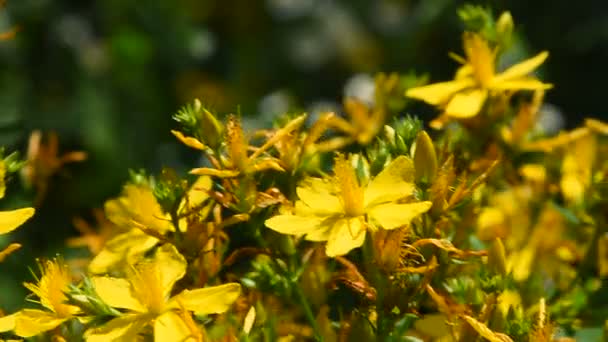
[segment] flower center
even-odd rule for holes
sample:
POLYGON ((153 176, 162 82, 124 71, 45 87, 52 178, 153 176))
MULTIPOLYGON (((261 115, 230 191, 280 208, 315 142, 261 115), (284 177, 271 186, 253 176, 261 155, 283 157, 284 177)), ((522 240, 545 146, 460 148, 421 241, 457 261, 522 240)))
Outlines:
POLYGON ((354 217, 364 215, 363 196, 363 190, 359 184, 355 171, 350 162, 342 155, 340 154, 336 156, 335 161, 334 171, 340 194, 341 203, 343 207, 344 211, 347 216, 354 217))

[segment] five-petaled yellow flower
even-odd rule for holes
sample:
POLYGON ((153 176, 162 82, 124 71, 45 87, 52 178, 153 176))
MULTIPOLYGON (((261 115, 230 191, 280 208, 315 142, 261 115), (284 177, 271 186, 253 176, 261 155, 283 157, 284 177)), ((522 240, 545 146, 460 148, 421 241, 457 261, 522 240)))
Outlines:
POLYGON ((413 88, 406 90, 406 96, 422 100, 430 104, 444 108, 446 116, 457 118, 469 118, 478 115, 489 94, 495 92, 548 89, 553 85, 544 83, 528 75, 542 64, 548 56, 548 52, 544 51, 529 59, 515 65, 497 74, 495 70, 496 52, 491 49, 486 40, 476 33, 466 32, 463 38, 464 51, 466 58, 455 56, 463 66, 458 69, 454 81, 442 82, 420 87, 413 88))
POLYGON ((39 298, 39 303, 49 310, 27 309, 21 310, 13 314, 0 318, 0 332, 13 331, 17 335, 24 338, 31 337, 56 328, 64 322, 74 317, 80 312, 80 308, 64 303, 68 300, 65 292, 69 290, 68 286, 70 285, 72 279, 67 266, 61 260, 47 261, 39 263, 42 274, 37 284, 27 283, 23 284, 39 298))
POLYGON ((270 228, 283 234, 302 235, 309 241, 327 241, 326 254, 331 257, 347 254, 351 250, 361 246, 364 242, 367 228, 374 229, 378 227, 385 229, 393 229, 407 225, 416 217, 428 210, 432 206, 430 201, 419 202, 411 201, 415 187, 413 183, 415 173, 412 160, 404 156, 399 156, 364 187, 360 184, 350 160, 339 154, 335 159, 334 171, 335 175, 334 179, 311 178, 304 185, 297 188, 298 201, 295 202, 295 215, 278 215, 266 220, 265 224, 270 228), (404 203, 400 200, 411 200, 404 203))
POLYGON ((107 277, 96 277, 92 279, 96 292, 105 303, 112 307, 126 310, 124 314, 110 321, 101 327, 88 330, 85 334, 86 341, 134 341, 146 326, 152 323, 155 341, 187 341, 193 334, 180 314, 191 311, 198 315, 221 313, 226 312, 240 294, 240 285, 236 283, 228 283, 223 285, 183 291, 171 297, 171 292, 175 283, 185 275, 187 264, 183 256, 171 244, 165 244, 156 251, 153 259, 136 265, 132 270, 127 279, 107 277))

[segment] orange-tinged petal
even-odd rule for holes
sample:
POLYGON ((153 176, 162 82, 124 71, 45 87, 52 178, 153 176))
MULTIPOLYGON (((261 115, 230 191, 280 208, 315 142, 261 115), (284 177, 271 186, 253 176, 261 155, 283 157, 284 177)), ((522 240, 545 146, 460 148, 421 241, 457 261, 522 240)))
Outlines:
POLYGON ((14 331, 16 335, 26 338, 38 335, 44 332, 55 328, 67 320, 67 318, 58 318, 55 314, 50 312, 32 309, 24 309, 19 312, 15 319, 15 327, 14 331))
POLYGON ((176 342, 189 341, 188 338, 192 336, 192 333, 187 325, 183 320, 176 312, 169 311, 156 318, 154 325, 154 342, 176 342))
POLYGON ((321 227, 322 219, 317 217, 311 217, 291 215, 277 215, 265 221, 265 225, 271 229, 283 234, 300 235, 314 232, 321 227))
POLYGON ((0 211, 0 234, 4 234, 9 232, 15 229, 27 221, 35 212, 35 208, 24 208, 20 209, 6 211, 0 211))
POLYGON ((405 96, 418 99, 433 105, 441 105, 447 102, 457 93, 465 89, 475 85, 475 81, 471 78, 462 78, 454 81, 442 82, 414 88, 407 89, 405 96))
POLYGON ((241 172, 237 170, 220 170, 212 168, 202 167, 200 168, 195 168, 189 171, 190 174, 205 176, 212 176, 220 178, 232 178, 238 176, 241 172))
POLYGON ((195 149, 203 151, 206 149, 206 146, 201 142, 197 139, 193 137, 188 137, 184 135, 184 134, 180 132, 175 130, 171 130, 171 133, 181 142, 187 146, 192 148, 195 149))
POLYGON ((403 156, 399 156, 394 160, 373 179, 370 182, 364 190, 364 206, 367 207, 376 204, 393 201, 410 196, 414 189, 414 182, 415 172, 413 162, 410 158, 403 156))
POLYGON ((128 341, 136 341, 138 333, 155 317, 138 314, 127 314, 112 320, 100 327, 87 330, 84 335, 86 342, 128 341))
POLYGON ((118 278, 106 277, 94 277, 91 279, 96 292, 103 301, 108 305, 115 308, 127 309, 138 312, 145 312, 146 308, 132 295, 130 283, 127 280, 118 278))
POLYGON ((369 211, 369 215, 383 228, 388 230, 397 228, 409 224, 413 219, 429 210, 433 203, 429 201, 423 201, 425 202, 420 202, 401 204, 394 203, 382 204, 374 207, 369 211))
POLYGON ((360 247, 365 242, 366 229, 362 221, 363 217, 357 217, 355 218, 338 220, 331 229, 326 248, 326 252, 327 256, 332 257, 344 255, 351 251, 353 249, 360 247))
POLYGON ((511 80, 517 78, 525 76, 529 74, 536 69, 546 60, 549 55, 548 51, 544 51, 531 58, 510 67, 501 73, 494 77, 494 82, 499 83, 503 81, 511 80))
POLYGON ((199 315, 222 313, 228 310, 241 293, 241 286, 237 283, 229 283, 222 285, 209 287, 192 290, 185 290, 170 299, 168 307, 177 309, 182 308, 194 312, 199 315))
POLYGON ((469 118, 477 115, 481 109, 487 97, 487 91, 483 89, 476 89, 466 92, 456 94, 450 101, 447 106, 445 111, 448 116, 459 118, 469 118))

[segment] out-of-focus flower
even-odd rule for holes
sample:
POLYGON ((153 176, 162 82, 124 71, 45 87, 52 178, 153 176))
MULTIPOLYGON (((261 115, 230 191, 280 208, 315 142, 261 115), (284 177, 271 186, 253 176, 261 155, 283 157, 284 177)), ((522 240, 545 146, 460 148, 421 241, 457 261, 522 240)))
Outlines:
POLYGON ((87 157, 87 153, 80 151, 72 151, 59 156, 59 142, 57 134, 54 131, 48 134, 46 142, 43 142, 43 136, 41 131, 36 130, 31 133, 28 144, 27 157, 27 162, 21 171, 22 176, 28 186, 32 186, 36 188, 37 194, 36 203, 41 202, 46 195, 50 178, 54 175, 67 163, 84 161, 87 157))
POLYGON ((548 52, 542 52, 530 59, 526 60, 507 69, 501 73, 496 73, 495 69, 496 59, 496 52, 491 49, 488 43, 483 37, 476 33, 466 32, 463 37, 464 50, 466 58, 453 55, 463 66, 459 68, 453 81, 442 82, 420 87, 411 88, 406 91, 406 96, 419 99, 433 105, 443 108, 447 116, 462 119, 474 117, 479 113, 488 96, 494 93, 523 90, 535 90, 552 88, 552 85, 544 83, 528 75, 542 64, 548 56, 548 52))
POLYGON ((296 189, 299 199, 295 204, 295 215, 276 215, 265 222, 268 227, 283 234, 306 235, 306 239, 312 241, 327 241, 326 254, 331 257, 347 254, 351 250, 361 246, 365 240, 366 230, 381 227, 385 229, 393 229, 407 225, 415 218, 429 209, 432 205, 429 201, 403 203, 398 201, 412 197, 414 190, 414 168, 411 160, 403 156, 398 157, 365 186, 361 185, 350 160, 339 154, 335 160, 334 170, 335 174, 334 182, 328 179, 312 178, 296 189))

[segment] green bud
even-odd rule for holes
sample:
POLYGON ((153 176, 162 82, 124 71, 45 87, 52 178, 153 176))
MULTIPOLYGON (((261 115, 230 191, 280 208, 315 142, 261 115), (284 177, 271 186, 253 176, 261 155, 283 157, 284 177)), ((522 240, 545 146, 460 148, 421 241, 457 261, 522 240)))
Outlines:
POLYGON ((420 131, 417 136, 413 156, 416 175, 416 180, 426 183, 429 183, 433 181, 437 173, 438 163, 434 145, 428 134, 424 131, 420 131))
POLYGON ((490 247, 488 253, 488 264, 489 268, 497 274, 502 275, 506 275, 507 273, 506 258, 505 249, 503 244, 500 238, 495 238, 490 247))
POLYGON ((199 131, 198 138, 209 146, 214 149, 218 148, 222 141, 223 127, 221 123, 217 119, 210 111, 202 107, 201 103, 197 98, 194 103, 196 111, 200 113, 199 121, 199 131))
POLYGON ((509 11, 504 11, 500 16, 496 23, 496 29, 497 39, 504 49, 508 48, 511 42, 514 25, 513 19, 509 11))

